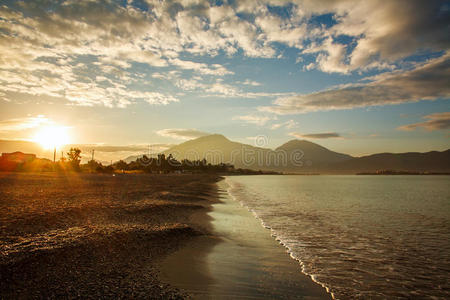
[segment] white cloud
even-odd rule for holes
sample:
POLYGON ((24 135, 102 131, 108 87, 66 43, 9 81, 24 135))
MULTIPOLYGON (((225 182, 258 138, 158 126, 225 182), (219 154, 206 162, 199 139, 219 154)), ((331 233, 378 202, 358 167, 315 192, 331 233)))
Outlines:
POLYGON ((192 70, 198 71, 199 73, 209 75, 214 75, 221 76, 230 74, 234 74, 233 73, 222 66, 218 64, 214 64, 210 66, 207 65, 207 64, 190 61, 185 60, 181 60, 177 58, 170 60, 170 63, 183 69, 192 70))
POLYGON ((233 120, 238 120, 243 121, 250 124, 253 124, 261 126, 265 125, 268 122, 274 120, 276 120, 276 117, 268 115, 264 115, 250 114, 252 115, 247 115, 237 116, 233 117, 233 120))
POLYGON ((341 138, 341 135, 335 132, 318 133, 304 134, 297 132, 292 132, 288 135, 298 138, 315 139, 324 139, 337 138, 341 138))
POLYGON ((316 64, 312 63, 308 64, 305 68, 306 70, 310 70, 316 67, 322 71, 328 73, 334 73, 334 72, 347 74, 351 69, 346 65, 344 61, 346 56, 346 47, 345 45, 333 42, 332 38, 328 37, 320 46, 315 45, 305 50, 304 53, 319 53, 316 59, 316 64))
POLYGON ((246 80, 242 82, 237 82, 242 84, 244 85, 253 86, 261 86, 261 83, 259 82, 248 79, 246 79, 246 80))
POLYGON ((30 116, 31 117, 18 118, 8 119, 0 121, 0 131, 20 131, 33 128, 38 127, 45 124, 50 124, 54 122, 43 115, 39 115, 34 117, 30 116))
POLYGON ((281 123, 276 123, 271 126, 271 129, 274 130, 282 128, 292 129, 298 126, 298 122, 297 122, 293 120, 288 120, 288 121, 281 123))
POLYGON ((156 132, 157 134, 161 136, 168 137, 176 139, 187 140, 193 139, 204 136, 209 135, 209 133, 204 132, 194 129, 185 129, 175 128, 173 129, 163 129, 156 132))

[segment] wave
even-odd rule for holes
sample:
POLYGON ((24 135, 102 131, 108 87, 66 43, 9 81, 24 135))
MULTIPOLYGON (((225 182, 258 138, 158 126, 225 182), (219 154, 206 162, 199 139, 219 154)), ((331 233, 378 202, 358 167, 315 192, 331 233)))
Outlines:
POLYGON ((318 274, 314 274, 306 270, 305 264, 300 257, 292 248, 287 241, 283 240, 283 235, 272 228, 264 219, 260 217, 256 210, 250 207, 246 203, 245 198, 243 194, 236 191, 240 188, 242 191, 242 186, 238 183, 234 182, 230 180, 226 176, 225 181, 228 186, 226 190, 227 194, 234 200, 239 203, 242 207, 248 210, 260 223, 264 228, 269 230, 271 235, 280 245, 284 247, 291 258, 299 263, 300 271, 307 276, 311 278, 312 281, 324 288, 327 292, 333 299, 337 299, 334 294, 326 284, 322 282, 317 279, 318 274))
POLYGON ((285 248, 290 257, 299 263, 301 272, 326 289, 333 298, 425 298, 429 297, 450 299, 450 284, 447 279, 450 271, 450 245, 447 240, 450 229, 450 191, 448 187, 448 179, 415 177, 390 177, 364 178, 356 176, 321 176, 313 177, 285 176, 242 176, 226 178, 227 192, 232 199, 251 212, 270 233, 275 240, 285 248))

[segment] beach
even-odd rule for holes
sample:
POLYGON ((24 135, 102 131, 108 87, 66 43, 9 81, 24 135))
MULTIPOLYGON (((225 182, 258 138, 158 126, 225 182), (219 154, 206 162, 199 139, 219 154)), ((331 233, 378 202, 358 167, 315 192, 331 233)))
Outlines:
POLYGON ((324 289, 302 273, 299 265, 246 208, 228 194, 228 186, 221 176, 203 174, 157 174, 88 174, 74 173, 64 174, 48 173, 38 174, 16 173, 1 173, 0 178, 0 228, 1 232, 0 251, 1 298, 79 298, 226 299, 234 298, 247 299, 275 298, 296 299, 329 299, 330 295, 324 289))
POLYGON ((45 173, 39 174, 15 173, 0 173, 0 275, 1 279, 0 298, 156 298, 175 299, 188 297, 184 292, 160 280, 155 263, 168 254, 181 247, 194 237, 204 235, 208 230, 208 221, 191 223, 191 215, 205 216, 216 196, 215 182, 221 178, 214 175, 168 175, 128 174, 107 175, 70 173, 66 174, 45 173))

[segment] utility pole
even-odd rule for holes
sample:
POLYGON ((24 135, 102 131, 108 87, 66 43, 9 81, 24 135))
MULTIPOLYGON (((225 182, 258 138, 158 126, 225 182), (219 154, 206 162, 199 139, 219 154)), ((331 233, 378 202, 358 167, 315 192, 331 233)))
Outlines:
POLYGON ((56 160, 56 147, 54 147, 54 157, 53 161, 55 164, 56 160))

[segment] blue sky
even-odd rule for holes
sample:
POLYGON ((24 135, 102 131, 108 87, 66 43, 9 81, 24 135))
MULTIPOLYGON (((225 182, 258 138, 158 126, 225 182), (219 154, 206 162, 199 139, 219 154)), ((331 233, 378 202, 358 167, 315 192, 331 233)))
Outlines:
POLYGON ((0 139, 30 139, 43 126, 67 126, 72 143, 118 145, 172 144, 210 133, 221 133, 233 140, 252 144, 254 137, 264 135, 268 147, 274 148, 293 138, 308 139, 335 150, 355 155, 388 152, 443 150, 449 148, 450 110, 449 1, 307 1, 254 0, 248 1, 205 1, 201 0, 143 1, 6 1, 0 8, 0 139))

